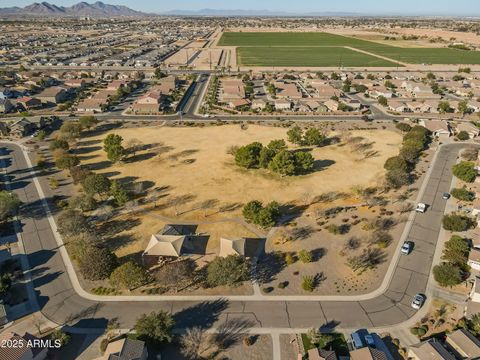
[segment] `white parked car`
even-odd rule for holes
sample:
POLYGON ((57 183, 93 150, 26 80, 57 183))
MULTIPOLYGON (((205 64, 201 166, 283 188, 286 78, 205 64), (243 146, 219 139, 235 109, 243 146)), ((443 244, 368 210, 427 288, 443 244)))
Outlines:
POLYGON ((425 296, 421 294, 416 294, 412 301, 411 306, 413 308, 417 310, 421 308, 423 305, 425 301, 425 296))
POLYGON ((424 203, 418 203, 416 208, 416 212, 424 213, 426 211, 427 205, 424 203))
POLYGON ((401 253, 405 255, 409 255, 413 248, 413 242, 409 241, 405 241, 401 248, 401 253))

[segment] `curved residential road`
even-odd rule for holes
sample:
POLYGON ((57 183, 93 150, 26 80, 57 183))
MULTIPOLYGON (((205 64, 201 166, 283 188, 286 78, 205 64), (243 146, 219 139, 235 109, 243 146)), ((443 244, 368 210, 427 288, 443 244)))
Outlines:
POLYGON ((420 292, 429 295, 432 290, 427 285, 446 203, 442 198, 442 193, 449 191, 452 178, 450 168, 456 161, 458 152, 465 144, 444 145, 438 150, 420 193, 422 201, 430 205, 426 214, 411 214, 405 237, 415 241, 415 248, 411 255, 394 257, 391 273, 387 273, 384 288, 363 296, 229 296, 225 297, 215 296, 174 297, 162 296, 133 298, 129 297, 102 297, 89 294, 79 288, 78 281, 69 261, 64 262, 65 250, 58 236, 54 234, 55 224, 45 205, 43 190, 29 163, 18 144, 0 143, 0 147, 8 150, 7 172, 12 190, 16 192, 28 208, 21 220, 21 237, 28 259, 39 309, 45 317, 56 323, 69 325, 80 332, 105 328, 108 319, 117 318, 122 328, 130 328, 140 314, 161 309, 174 312, 178 328, 196 325, 211 328, 228 319, 248 320, 253 328, 286 329, 304 329, 315 327, 352 329, 360 327, 375 328, 395 325, 410 320, 416 313, 410 306, 411 297, 420 292))

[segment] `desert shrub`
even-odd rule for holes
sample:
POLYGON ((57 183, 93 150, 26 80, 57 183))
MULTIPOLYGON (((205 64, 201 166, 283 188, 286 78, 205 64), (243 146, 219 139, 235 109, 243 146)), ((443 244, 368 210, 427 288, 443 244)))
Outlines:
POLYGON ((314 290, 315 286, 315 281, 313 276, 303 276, 301 285, 302 289, 306 291, 311 292, 314 290))
POLYGON ((307 250, 303 249, 298 253, 298 258, 304 263, 310 263, 314 260, 313 259, 311 252, 307 250))
POLYGON ((462 281, 462 273, 460 267, 454 264, 448 263, 444 263, 437 265, 433 268, 433 274, 435 279, 441 286, 446 287, 451 287, 460 284, 462 281))

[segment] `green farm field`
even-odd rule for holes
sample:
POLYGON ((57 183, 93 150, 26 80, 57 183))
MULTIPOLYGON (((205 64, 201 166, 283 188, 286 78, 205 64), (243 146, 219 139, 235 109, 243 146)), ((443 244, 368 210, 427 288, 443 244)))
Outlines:
MULTIPOLYGON (((238 46, 238 64, 252 66, 266 64, 273 66, 339 66, 338 58, 349 57, 348 52, 342 52, 347 47, 365 51, 375 55, 385 57, 395 61, 414 64, 480 64, 480 51, 469 51, 447 48, 401 48, 349 37, 326 33, 310 33, 280 32, 276 33, 260 32, 228 32, 223 34, 218 45, 223 46, 238 46), (317 52, 315 58, 317 62, 305 58, 317 52), (253 63, 253 57, 249 56, 255 51, 258 63, 253 63), (278 47, 289 50, 283 52, 274 50, 278 47), (291 55, 297 53, 298 47, 302 49, 301 54, 291 55), (328 52, 322 51, 323 47, 328 47, 328 52), (310 47, 311 51, 303 50, 310 47)), ((356 61, 346 62, 341 65, 348 66, 398 66, 385 60, 376 58, 386 63, 378 65, 365 53, 365 57, 357 57, 356 61)))
POLYGON ((391 67, 400 66, 396 63, 392 62, 342 47, 242 47, 237 48, 237 63, 244 66, 281 66, 321 67, 340 66, 354 67, 358 66, 379 67, 391 67))

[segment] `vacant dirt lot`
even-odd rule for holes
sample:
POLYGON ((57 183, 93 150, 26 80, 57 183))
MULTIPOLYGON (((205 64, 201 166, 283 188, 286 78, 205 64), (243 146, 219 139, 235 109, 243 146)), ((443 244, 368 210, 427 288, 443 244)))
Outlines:
POLYGON ((154 182, 152 187, 160 187, 165 190, 158 204, 164 215, 171 216, 192 212, 201 217, 211 217, 223 207, 231 207, 236 210, 228 213, 227 217, 240 213, 239 206, 251 200, 257 199, 266 202, 275 200, 282 204, 300 202, 307 192, 312 196, 334 191, 349 191, 353 185, 366 186, 375 185, 383 174, 383 165, 386 159, 397 154, 401 138, 400 134, 386 130, 358 130, 350 132, 352 137, 362 137, 374 155, 366 158, 353 147, 342 143, 313 149, 312 154, 316 160, 316 170, 308 175, 296 177, 281 177, 264 170, 249 170, 241 169, 234 164, 233 156, 226 152, 232 146, 239 146, 258 141, 266 145, 271 139, 286 139, 286 129, 273 127, 251 125, 243 131, 238 124, 200 128, 180 128, 170 127, 119 129, 112 132, 122 136, 126 145, 132 139, 139 139, 148 149, 138 152, 126 162, 112 165, 106 159, 105 154, 100 145, 106 134, 102 134, 89 139, 89 144, 96 144, 80 147, 82 163, 88 164, 96 171, 124 181, 132 182, 147 181, 154 182), (200 209, 206 200, 211 200, 209 210, 200 209))

